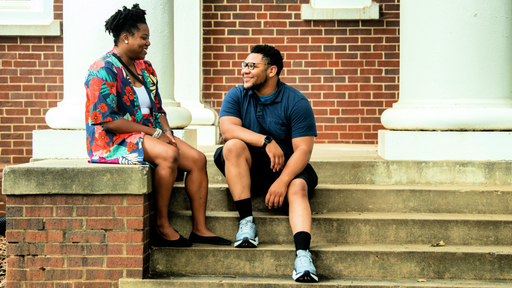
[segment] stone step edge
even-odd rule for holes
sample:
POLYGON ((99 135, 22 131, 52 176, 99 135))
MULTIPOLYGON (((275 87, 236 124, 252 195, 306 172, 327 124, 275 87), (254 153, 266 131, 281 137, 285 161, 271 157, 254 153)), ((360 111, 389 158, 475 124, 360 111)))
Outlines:
MULTIPOLYGON (((497 221, 501 222, 508 221, 512 221, 512 215, 502 214, 469 214, 447 213, 407 213, 385 212, 329 212, 325 213, 313 213, 311 218, 329 218, 336 219, 359 220, 409 220, 413 221, 422 220, 428 221, 432 220, 437 221, 497 221)), ((238 212, 234 211, 206 211, 206 217, 227 218, 239 218, 238 212)), ((252 212, 255 219, 266 217, 273 218, 281 218, 286 219, 289 217, 283 214, 268 212, 252 212)), ((181 217, 191 217, 192 212, 187 210, 181 211, 170 211, 170 214, 181 217)))
MULTIPOLYGON (((414 244, 399 244, 395 245, 385 244, 333 244, 324 244, 314 245, 310 246, 312 254, 321 253, 354 252, 394 253, 429 253, 468 254, 491 254, 492 256, 501 255, 508 255, 512 256, 512 247, 508 246, 481 246, 449 245, 438 247, 432 247, 428 245, 414 244)), ((259 244, 257 248, 251 249, 243 249, 248 252, 269 251, 289 251, 294 254, 295 248, 294 244, 259 244)), ((236 248, 232 246, 218 246, 203 244, 199 244, 195 243, 192 247, 182 248, 152 247, 152 250, 168 249, 173 250, 180 249, 203 250, 223 250, 240 251, 242 248, 236 248)))
MULTIPOLYGON (((373 184, 318 184, 315 189, 335 189, 346 190, 350 189, 357 190, 423 190, 442 191, 451 190, 459 192, 486 192, 490 191, 501 192, 512 192, 512 185, 459 185, 455 184, 453 185, 445 184, 441 185, 437 184, 419 184, 415 185, 373 184)), ((209 188, 228 188, 227 183, 209 183, 209 188)), ((174 187, 184 188, 185 186, 184 181, 175 182, 174 187)))
MULTIPOLYGON (((176 284, 176 287, 184 287, 180 285, 193 284, 198 285, 205 284, 205 287, 213 287, 209 285, 223 286, 242 287, 244 285, 250 285, 250 287, 277 287, 281 286, 286 287, 293 286, 302 287, 311 284, 304 284, 295 282, 290 278, 245 277, 225 276, 190 276, 186 277, 181 276, 177 277, 164 277, 156 279, 119 279, 119 288, 151 288, 172 287, 176 284)), ((505 281, 485 281, 463 280, 414 279, 400 279, 396 280, 382 279, 321 279, 319 283, 315 286, 328 287, 402 287, 482 287, 510 287, 512 283, 505 281)))

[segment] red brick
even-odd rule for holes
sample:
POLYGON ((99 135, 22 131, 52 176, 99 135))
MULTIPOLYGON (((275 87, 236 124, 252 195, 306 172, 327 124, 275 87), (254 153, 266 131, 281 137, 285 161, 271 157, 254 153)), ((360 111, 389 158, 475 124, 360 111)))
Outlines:
POLYGON ((41 257, 37 256, 35 257, 31 256, 26 258, 27 268, 63 268, 64 264, 64 259, 61 257, 41 257))
POLYGON ((86 219, 86 229, 121 229, 123 228, 122 221, 121 219, 117 219, 113 218, 115 219, 86 219))
POLYGON ((107 257, 107 261, 106 266, 108 268, 142 268, 143 266, 143 258, 141 257, 107 257))
POLYGON ((126 277, 124 278, 133 279, 141 279, 144 277, 144 273, 143 269, 125 269, 126 273, 126 277))
MULTIPOLYGON (((121 269, 87 269, 85 272, 86 276, 85 279, 88 280, 118 280, 122 278, 123 278, 123 270, 121 269)), ((125 267, 120 267, 123 268, 125 267)))
POLYGON ((266 28, 287 28, 288 26, 288 22, 284 21, 264 21, 263 23, 263 27, 266 28))
MULTIPOLYGON (((83 196, 63 195, 53 195, 49 196, 46 196, 46 205, 78 205, 82 204, 83 200, 83 196)), ((110 203, 105 203, 105 205, 109 204, 110 203)))
POLYGON ((238 5, 238 11, 243 12, 258 12, 262 11, 263 7, 262 5, 238 5))
POLYGON ((103 231, 74 231, 70 232, 66 232, 66 240, 67 242, 78 243, 104 243, 105 241, 105 232, 103 231))
POLYGON ((335 91, 358 91, 358 87, 359 88, 357 84, 338 84, 340 85, 335 85, 335 91))
POLYGON ((104 257, 67 257, 67 266, 65 267, 74 268, 86 267, 89 268, 94 267, 99 268, 103 267, 104 263, 104 257))
POLYGON ((11 256, 26 255, 41 255, 45 253, 45 248, 44 244, 21 244, 9 243, 9 245, 7 245, 7 254, 11 256))
MULTIPOLYGON (((46 247, 46 255, 50 255, 48 256, 55 255, 59 256, 66 255, 83 255, 84 253, 84 246, 79 244, 47 244, 46 247)), ((40 254, 44 254, 42 253, 37 253, 40 254)))
POLYGON ((144 227, 144 223, 142 219, 126 219, 126 229, 143 229, 144 227))
POLYGON ((44 226, 43 219, 14 219, 8 218, 7 221, 7 229, 12 230, 42 230, 44 226))
POLYGON ((80 207, 76 207, 76 216, 79 217, 113 217, 114 215, 114 208, 111 206, 78 206, 80 207))
POLYGON ((348 79, 348 83, 371 83, 371 77, 367 76, 349 76, 348 79))
MULTIPOLYGON (((311 37, 311 44, 334 44, 335 42, 335 38, 333 37, 327 37, 323 36, 325 37, 311 37)), ((302 36, 302 33, 301 34, 302 36)))
POLYGON ((86 244, 85 247, 85 251, 86 251, 85 255, 91 256, 95 256, 116 255, 124 255, 123 246, 123 244, 86 244))
POLYGON ((54 288, 53 284, 55 283, 51 282, 27 282, 25 288, 54 288))
MULTIPOLYGON (((78 230, 82 229, 83 225, 83 220, 81 219, 46 219, 46 224, 45 228, 49 230, 78 230)), ((73 216, 71 215, 60 215, 63 216, 73 216)), ((69 214, 69 211, 68 213, 65 214, 69 214)), ((58 209, 57 207, 56 210, 58 209)), ((69 241, 72 242, 74 241, 69 241)))
MULTIPOLYGON (((21 85, 9 85, 4 84, 0 85, 0 91, 6 92, 11 91, 21 91, 21 85)), ((5 105, 4 107, 6 107, 5 105)))
POLYGON ((82 278, 82 270, 78 269, 47 269, 45 272, 45 280, 50 281, 55 281, 74 280, 81 280, 82 278))
POLYGON ((61 231, 52 232, 47 231, 43 231, 37 232, 27 231, 26 233, 26 237, 25 241, 28 242, 63 242, 63 232, 61 231))
POLYGON ((25 216, 28 217, 51 217, 52 215, 52 207, 32 207, 28 206, 30 207, 25 207, 25 216))
POLYGON ((143 233, 141 232, 109 232, 111 231, 107 232, 107 242, 110 243, 127 243, 142 242, 143 240, 143 233))
POLYGON ((117 206, 116 209, 116 217, 137 217, 144 216, 144 214, 143 207, 139 206, 117 206))
POLYGON ((9 268, 10 269, 21 268, 25 268, 25 259, 26 258, 22 257, 11 256, 6 259, 6 262, 9 268))
POLYGON ((347 60, 349 61, 340 61, 341 67, 364 67, 364 61, 351 61, 347 60))
POLYGON ((24 234, 22 231, 14 231, 8 230, 4 233, 6 233, 5 237, 9 243, 14 243, 23 242, 23 238, 24 234))

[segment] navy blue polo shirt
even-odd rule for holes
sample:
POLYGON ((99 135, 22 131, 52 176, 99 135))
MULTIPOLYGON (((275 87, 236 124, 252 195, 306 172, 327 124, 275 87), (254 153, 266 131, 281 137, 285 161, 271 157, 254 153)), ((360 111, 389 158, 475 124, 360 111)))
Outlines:
POLYGON ((315 120, 312 108, 307 98, 300 92, 296 89, 278 80, 278 89, 273 93, 272 97, 261 102, 258 95, 252 91, 244 89, 242 85, 232 88, 224 98, 219 117, 230 116, 241 119, 243 127, 257 133, 272 136, 276 142, 282 149, 287 160, 293 153, 292 139, 307 136, 317 136, 315 120))

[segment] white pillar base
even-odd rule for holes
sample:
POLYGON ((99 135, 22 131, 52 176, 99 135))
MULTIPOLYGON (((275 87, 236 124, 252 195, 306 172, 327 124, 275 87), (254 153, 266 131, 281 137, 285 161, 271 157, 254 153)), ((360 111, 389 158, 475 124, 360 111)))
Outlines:
POLYGON ((416 160, 427 161, 458 160, 489 161, 512 160, 512 132, 466 132, 444 131, 401 131, 379 130, 378 155, 387 160, 416 160))
POLYGON ((200 146, 204 146, 217 145, 219 142, 219 130, 217 126, 201 126, 191 125, 186 128, 188 128, 197 130, 197 145, 200 146))
MULTIPOLYGON (((85 130, 35 130, 33 133, 33 154, 32 161, 47 159, 88 159, 86 144, 86 135, 85 130)), ((194 129, 190 129, 185 129, 173 130, 175 135, 193 147, 197 149, 197 131, 194 129)))
POLYGON ((163 107, 166 112, 167 116, 166 116, 170 127, 174 129, 181 129, 186 127, 190 124, 192 120, 192 116, 191 112, 187 109, 183 107, 177 106, 165 106, 165 102, 163 107))

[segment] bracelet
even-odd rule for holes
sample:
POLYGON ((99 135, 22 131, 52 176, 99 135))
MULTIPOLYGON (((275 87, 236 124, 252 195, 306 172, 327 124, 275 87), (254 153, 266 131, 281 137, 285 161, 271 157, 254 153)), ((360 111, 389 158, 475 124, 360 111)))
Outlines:
POLYGON ((170 128, 163 130, 163 133, 169 132, 169 130, 174 137, 174 135, 173 130, 170 128))
POLYGON ((158 138, 161 136, 162 132, 162 130, 158 128, 156 128, 156 132, 152 135, 152 137, 157 139, 158 138))

